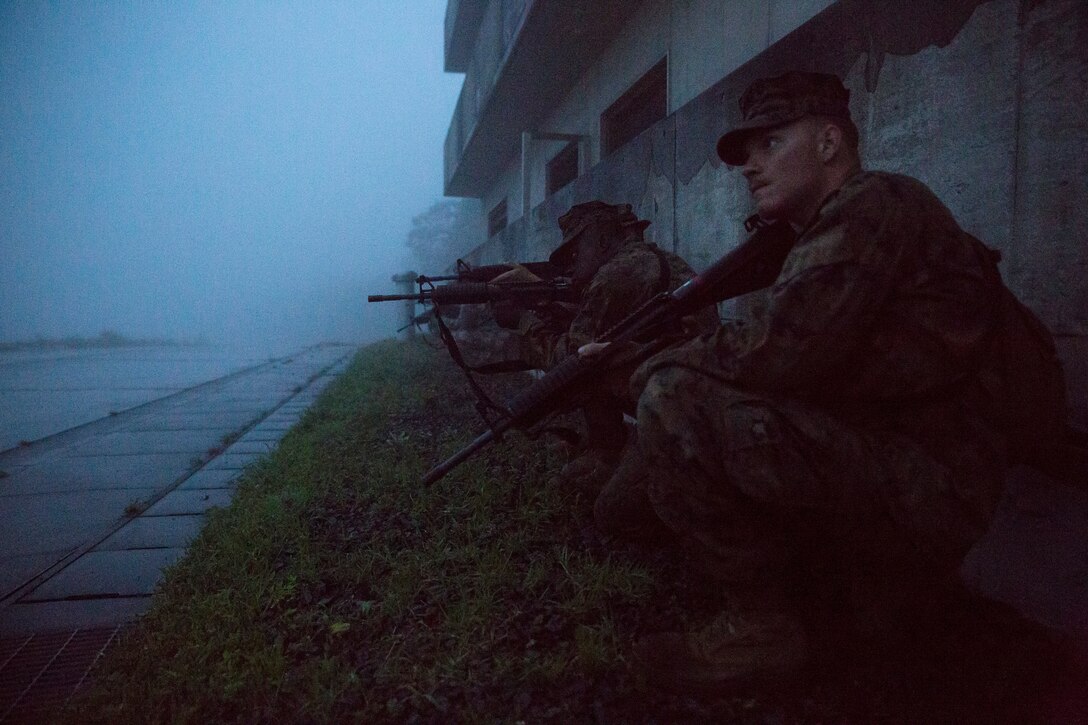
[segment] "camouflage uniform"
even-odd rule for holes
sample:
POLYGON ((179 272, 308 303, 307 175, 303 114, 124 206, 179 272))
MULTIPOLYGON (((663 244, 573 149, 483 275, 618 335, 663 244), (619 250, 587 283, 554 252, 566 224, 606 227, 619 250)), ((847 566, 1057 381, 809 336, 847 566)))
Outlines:
MULTIPOLYGON (((661 250, 651 243, 631 240, 597 271, 582 293, 580 302, 567 329, 556 330, 554 324, 534 318, 526 318, 521 327, 521 357, 536 369, 550 369, 584 345, 597 339, 606 331, 659 293, 672 291, 696 275, 689 265, 678 255, 661 250)), ((709 309, 697 318, 701 330, 708 331, 717 325, 717 316, 709 309)))
POLYGON ((647 490, 655 512, 672 529, 714 559, 718 575, 746 582, 773 571, 795 551, 793 524, 814 518, 860 551, 926 553, 943 560, 961 556, 984 530, 994 511, 1008 462, 1025 460, 1060 433, 1064 418, 1064 383, 1048 331, 1003 286, 991 251, 958 227, 951 214, 922 183, 904 176, 864 171, 836 191, 801 235, 769 293, 768 305, 751 322, 725 324, 716 331, 648 359, 631 381, 638 400, 639 448, 651 471, 647 490))
MULTIPOLYGON (((640 240, 633 239, 626 242, 591 278, 580 296, 580 303, 570 311, 569 325, 566 319, 541 319, 527 315, 520 329, 520 358, 533 368, 549 370, 577 351, 581 346, 599 339, 601 335, 659 293, 672 291, 694 276, 694 272, 681 257, 640 240)), ((585 454, 566 465, 559 475, 560 479, 595 492, 611 474, 628 436, 623 420, 623 410, 634 412, 633 400, 627 400, 630 367, 621 365, 613 376, 606 375, 601 384, 583 392, 575 404, 582 409, 586 426, 585 454)), ((709 308, 695 320, 689 322, 689 327, 697 326, 696 331, 709 331, 719 323, 715 311, 709 308)))

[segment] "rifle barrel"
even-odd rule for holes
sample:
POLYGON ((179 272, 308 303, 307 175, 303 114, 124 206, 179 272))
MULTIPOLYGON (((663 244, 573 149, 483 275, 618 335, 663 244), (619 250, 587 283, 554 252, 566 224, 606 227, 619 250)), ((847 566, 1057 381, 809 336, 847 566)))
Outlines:
POLYGON ((368 295, 367 302, 381 302, 407 300, 416 300, 422 303, 424 300, 423 294, 418 293, 412 294, 388 295, 368 295))
POLYGON ((541 304, 553 301, 572 301, 577 296, 574 288, 565 279, 549 282, 529 282, 495 285, 482 282, 455 282, 438 286, 411 294, 387 295, 368 295, 368 302, 382 302, 404 300, 413 300, 421 304, 428 302, 432 302, 438 305, 485 304, 508 300, 528 304, 541 304))
POLYGON ((490 443, 496 436, 511 427, 507 421, 501 421, 495 428, 487 430, 476 438, 473 442, 445 461, 428 471, 421 481, 425 486, 429 486, 443 477, 450 471, 472 455, 478 450, 490 443))

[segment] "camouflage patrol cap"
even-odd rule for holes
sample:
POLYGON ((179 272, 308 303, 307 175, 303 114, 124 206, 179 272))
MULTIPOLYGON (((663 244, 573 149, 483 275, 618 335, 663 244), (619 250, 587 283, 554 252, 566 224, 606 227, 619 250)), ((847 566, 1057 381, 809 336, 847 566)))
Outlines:
POLYGON ((591 225, 597 223, 611 223, 623 228, 636 227, 641 231, 650 225, 649 221, 641 220, 633 213, 631 204, 611 205, 598 200, 574 205, 558 219, 558 224, 563 233, 563 239, 559 247, 550 255, 549 260, 552 264, 565 269, 572 265, 576 248, 575 241, 581 232, 591 225))
POLYGON ((827 116, 845 121, 853 127, 848 104, 850 94, 837 75, 821 73, 792 71, 775 77, 758 79, 751 83, 741 97, 739 103, 743 121, 718 139, 717 151, 720 158, 728 165, 743 165, 746 160, 743 145, 745 138, 754 131, 781 126, 807 116, 827 116))

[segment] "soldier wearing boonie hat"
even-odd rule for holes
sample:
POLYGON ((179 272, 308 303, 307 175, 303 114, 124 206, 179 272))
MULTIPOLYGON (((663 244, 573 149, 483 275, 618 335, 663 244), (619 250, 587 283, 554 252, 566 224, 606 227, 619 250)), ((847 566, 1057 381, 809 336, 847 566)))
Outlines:
POLYGON ((1065 383, 1048 330, 1002 283, 994 252, 959 227, 951 213, 924 184, 908 176, 861 170, 848 93, 837 76, 792 72, 753 82, 740 99, 741 121, 718 140, 717 153, 727 165, 740 167, 761 217, 791 224, 797 238, 781 272, 749 319, 723 322, 713 333, 677 345, 649 358, 631 378, 631 395, 637 399, 638 446, 627 451, 594 508, 599 530, 646 541, 650 517, 704 562, 703 568, 729 595, 732 605, 698 631, 660 633, 640 638, 631 654, 652 682, 680 690, 719 691, 722 686, 780 677, 798 669, 808 658, 808 636, 784 583, 786 570, 803 568, 812 551, 828 551, 848 562, 860 551, 870 565, 843 572, 848 583, 881 582, 923 593, 954 571, 992 518, 1010 465, 1043 465, 1065 438, 1065 383), (894 581, 896 555, 933 577, 894 581), (800 530, 822 532, 815 543, 795 534, 800 530))
POLYGON ((549 257, 549 261, 561 269, 571 269, 576 258, 581 237, 592 225, 598 225, 604 230, 612 233, 599 235, 593 243, 599 246, 618 243, 634 234, 642 232, 650 225, 649 221, 639 219, 633 212, 630 204, 613 205, 597 200, 573 206, 558 219, 558 225, 564 234, 561 243, 549 257))
MULTIPOLYGON (((563 314, 546 315, 524 314, 519 325, 520 359, 533 368, 549 370, 608 330, 657 294, 673 290, 696 275, 681 257, 642 239, 650 221, 639 219, 629 204, 610 204, 596 200, 573 206, 557 220, 564 239, 548 260, 559 268, 569 271, 580 300, 563 314)), ((627 439, 621 402, 606 383, 588 394, 582 405, 587 431, 585 445, 560 473, 559 481, 594 495, 611 473, 627 439)), ((709 307, 698 319, 702 331, 709 332, 717 322, 716 314, 709 307)), ((492 282, 530 281, 523 271, 505 274, 492 282)), ((626 393, 626 377, 616 379, 615 388, 626 393)))

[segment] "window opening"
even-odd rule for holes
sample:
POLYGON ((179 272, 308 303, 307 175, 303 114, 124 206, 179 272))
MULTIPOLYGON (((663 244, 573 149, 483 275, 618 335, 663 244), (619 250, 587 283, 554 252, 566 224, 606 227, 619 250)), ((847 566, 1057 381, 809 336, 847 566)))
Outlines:
POLYGON ((503 199, 491 209, 488 215, 488 236, 489 238, 506 228, 508 223, 507 206, 506 199, 503 199))
POLYGON ((546 189, 546 195, 550 196, 578 177, 578 168, 579 150, 577 142, 570 142, 547 163, 545 171, 546 189))
POLYGON ((667 115, 667 57, 658 63, 635 83, 601 115, 602 155, 606 156, 629 142, 642 132, 667 115))

